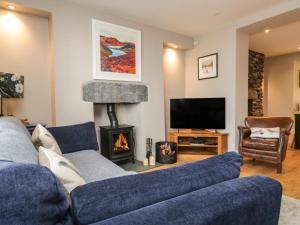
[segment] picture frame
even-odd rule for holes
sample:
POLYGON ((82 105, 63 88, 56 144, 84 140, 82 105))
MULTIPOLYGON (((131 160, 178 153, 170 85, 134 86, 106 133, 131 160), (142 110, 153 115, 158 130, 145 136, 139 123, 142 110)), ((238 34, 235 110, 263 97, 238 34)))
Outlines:
POLYGON ((93 79, 113 80, 124 81, 132 81, 141 82, 141 31, 118 25, 94 19, 92 19, 92 32, 93 54, 93 79))
POLYGON ((198 80, 202 80, 206 79, 217 78, 218 76, 218 53, 213 53, 215 54, 205 55, 207 56, 198 57, 198 80))

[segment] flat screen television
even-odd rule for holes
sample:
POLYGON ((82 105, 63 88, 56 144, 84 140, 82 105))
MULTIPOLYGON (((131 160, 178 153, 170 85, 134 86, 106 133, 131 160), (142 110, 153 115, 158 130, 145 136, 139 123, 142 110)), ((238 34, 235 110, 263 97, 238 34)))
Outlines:
POLYGON ((170 124, 171 128, 180 129, 225 129, 225 98, 187 98, 183 99, 170 99, 170 124))

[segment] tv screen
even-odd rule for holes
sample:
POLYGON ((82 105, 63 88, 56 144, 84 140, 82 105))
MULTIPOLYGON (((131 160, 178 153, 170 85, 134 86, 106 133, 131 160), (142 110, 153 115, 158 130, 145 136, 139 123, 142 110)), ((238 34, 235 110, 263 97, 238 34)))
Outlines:
POLYGON ((171 123, 171 128, 182 129, 225 129, 225 98, 193 98, 189 99, 170 99, 171 123))

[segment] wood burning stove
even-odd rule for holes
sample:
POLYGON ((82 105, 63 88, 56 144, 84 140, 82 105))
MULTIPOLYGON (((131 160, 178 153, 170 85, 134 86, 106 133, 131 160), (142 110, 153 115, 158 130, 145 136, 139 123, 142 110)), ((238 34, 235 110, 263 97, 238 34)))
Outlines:
POLYGON ((135 127, 128 125, 120 125, 116 127, 108 126, 101 126, 100 129, 100 133, 101 153, 107 158, 114 162, 116 162, 131 159, 134 164, 134 145, 133 128, 135 127))

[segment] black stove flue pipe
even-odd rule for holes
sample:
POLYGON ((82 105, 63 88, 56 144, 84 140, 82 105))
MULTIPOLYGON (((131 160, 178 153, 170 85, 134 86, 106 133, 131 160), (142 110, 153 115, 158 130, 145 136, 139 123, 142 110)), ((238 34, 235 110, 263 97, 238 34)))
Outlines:
POLYGON ((108 103, 107 106, 107 112, 110 122, 110 126, 114 128, 117 128, 118 126, 118 122, 117 117, 115 111, 115 104, 113 103, 108 103))

